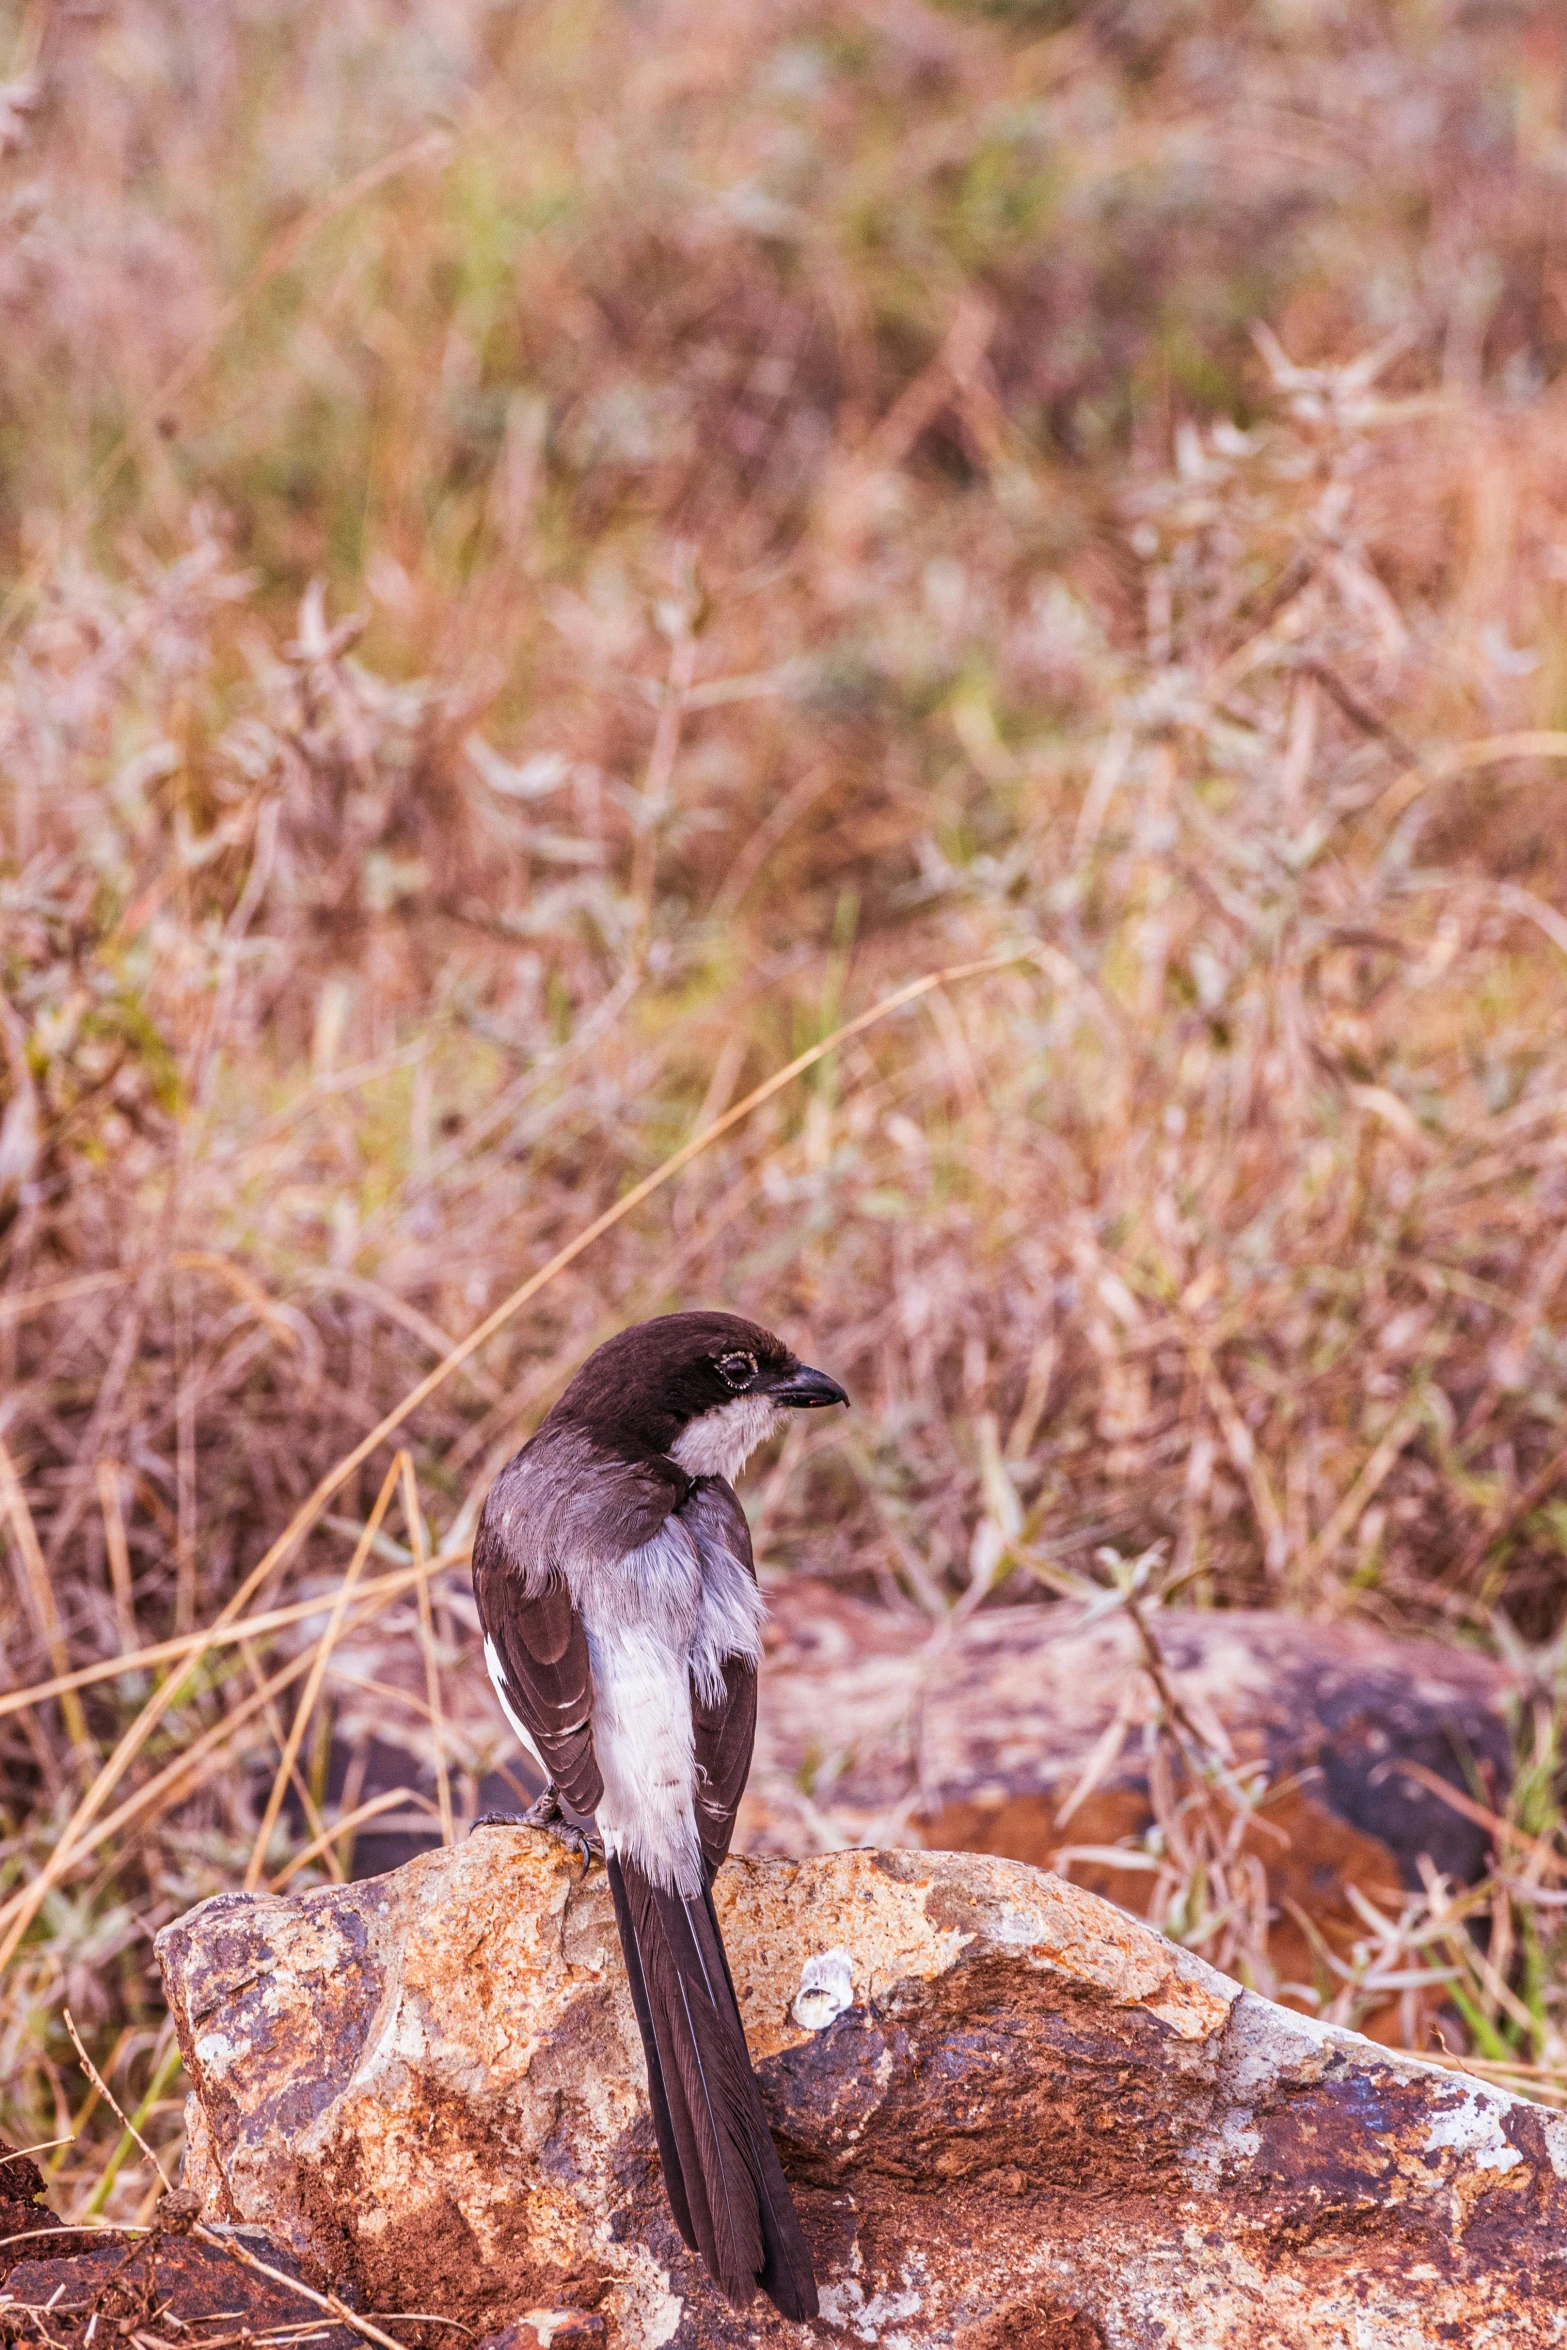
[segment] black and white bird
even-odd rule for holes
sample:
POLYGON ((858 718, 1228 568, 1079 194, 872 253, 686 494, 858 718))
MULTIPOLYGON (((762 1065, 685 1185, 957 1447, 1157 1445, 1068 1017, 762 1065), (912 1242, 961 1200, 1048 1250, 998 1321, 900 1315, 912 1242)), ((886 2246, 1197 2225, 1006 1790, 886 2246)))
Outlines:
POLYGON ((527 1821, 559 1827, 563 1805, 581 1822, 596 1816, 646 2060, 653 2117, 669 2202, 680 2233, 736 2306, 762 2291, 791 2319, 818 2313, 813 2270, 749 2061, 710 1888, 729 1847, 752 1755, 763 1610, 748 1528, 731 1480, 788 1411, 848 1402, 843 1389, 763 1328, 728 1313, 697 1311, 662 1316, 619 1333, 589 1357, 533 1437, 494 1480, 476 1532, 472 1572, 489 1673, 508 1721, 549 1782, 527 1821))

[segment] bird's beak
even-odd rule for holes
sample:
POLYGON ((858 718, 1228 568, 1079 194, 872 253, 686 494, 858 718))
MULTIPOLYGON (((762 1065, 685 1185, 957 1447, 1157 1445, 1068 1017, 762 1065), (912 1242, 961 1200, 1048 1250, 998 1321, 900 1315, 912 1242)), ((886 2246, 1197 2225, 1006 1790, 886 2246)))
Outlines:
POLYGON ((800 1365, 771 1389, 772 1399, 778 1404, 792 1408, 819 1408, 835 1404, 849 1405, 849 1398, 841 1386, 820 1370, 800 1365))

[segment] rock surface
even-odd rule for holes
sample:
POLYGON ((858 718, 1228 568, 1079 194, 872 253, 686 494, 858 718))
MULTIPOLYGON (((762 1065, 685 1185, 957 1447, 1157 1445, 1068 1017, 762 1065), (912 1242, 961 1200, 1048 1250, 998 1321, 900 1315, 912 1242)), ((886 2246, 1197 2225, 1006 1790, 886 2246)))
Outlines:
POLYGON ((24 2260, 45 2259, 54 2248, 49 2239, 62 2225, 44 2203, 44 2181, 37 2166, 26 2152, 12 2148, 0 2139, 0 2247, 0 2270, 24 2260))
MULTIPOLYGON (((1150 1709, 1132 1625, 1120 1614, 1083 1627, 1078 1610, 1057 1605, 988 1609, 934 1638, 928 1623, 853 1599, 823 1583, 792 1579, 769 1589, 771 1622, 755 1770, 739 1827, 743 1849, 798 1852, 826 1843, 926 1844, 934 1849, 988 1851, 1048 1867, 1066 1849, 1138 1839, 1151 1821, 1142 1723, 1150 1709), (1092 1794, 1062 1823, 1057 1814, 1120 1713, 1120 1745, 1092 1794)), ((1262 1763, 1272 1791, 1253 1839, 1277 1917, 1269 1950, 1280 1981, 1313 1979, 1310 1945, 1294 1914, 1304 1909, 1330 1943, 1346 1944, 1364 1930, 1345 1889, 1384 1894, 1396 1909, 1401 1886, 1418 1887, 1421 1854, 1458 1883, 1477 1882, 1489 1864, 1487 1831, 1399 1766, 1412 1762, 1466 1796, 1476 1770, 1498 1809, 1511 1782, 1513 1673, 1479 1655, 1350 1623, 1316 1624, 1269 1611, 1167 1611, 1154 1619, 1174 1687, 1187 1708, 1242 1765, 1262 1763)), ((1073 1878, 1131 1908, 1141 1908, 1148 1877, 1090 1858, 1073 1859, 1073 1878)))
MULTIPOLYGON (((822 2281, 823 2341, 988 2350, 1259 2350, 1307 2342, 1327 2350, 1523 2350, 1567 2341, 1567 2118, 1271 2006, 1080 1888, 995 1856, 851 1851, 799 1862, 749 1859, 727 1865, 715 1890, 750 2042, 822 2281)), ((602 1871, 583 1881, 555 1844, 531 1831, 489 1829, 384 1878, 301 1897, 220 1895, 163 1932, 158 1948, 195 2092, 185 2181, 215 2221, 260 2223, 368 2309, 429 2309, 485 2333, 532 2309, 593 2311, 605 2319, 607 2350, 780 2343, 797 2334, 760 2303, 741 2315, 721 2301, 675 2237, 662 2198, 636 2036, 602 1871)))
POLYGON ((288 2288, 286 2278, 301 2276, 297 2255, 258 2229, 224 2229, 222 2245, 156 2227, 139 2236, 61 2228, 52 2242, 0 2252, 0 2265, 15 2260, 0 2292, 0 2332, 6 2340, 44 2344, 123 2340, 148 2328, 154 2341, 182 2331, 196 2340, 236 2339, 239 2328, 259 2343, 275 2337, 284 2350, 297 2350, 301 2331, 308 2331, 311 2350, 365 2350, 361 2337, 288 2288), (280 2273, 270 2278, 242 2261, 245 2255, 280 2273))

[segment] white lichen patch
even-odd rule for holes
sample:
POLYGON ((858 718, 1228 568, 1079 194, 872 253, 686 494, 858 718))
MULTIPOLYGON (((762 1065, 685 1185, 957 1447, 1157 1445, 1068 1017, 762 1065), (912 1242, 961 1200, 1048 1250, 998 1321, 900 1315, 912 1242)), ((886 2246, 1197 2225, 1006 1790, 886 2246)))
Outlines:
MULTIPOLYGON (((671 2276, 644 2247, 637 2246, 610 2287, 602 2306, 611 2323, 612 2338, 643 2346, 643 2350, 660 2350, 679 2330, 684 2312, 684 2297, 671 2289, 671 2276)), ((610 2239, 606 2233, 599 2238, 606 2249, 610 2239)))
POLYGON ((918 2315, 924 2305, 921 2293, 909 2286, 902 2290, 879 2290, 867 2298, 857 2280, 851 2278, 822 2288, 819 2295, 821 2315, 829 2323, 848 2329, 862 2341, 887 2344, 889 2350, 897 2350, 912 2338, 890 2330, 900 2321, 918 2315))
POLYGON ((1181 2165, 1193 2182, 1212 2190, 1225 2177, 1243 2169, 1260 2153, 1263 2141, 1250 2108, 1222 2110, 1216 2125, 1203 2132, 1181 2155, 1181 2165))
POLYGON ((1424 2151, 1452 2151, 1477 2169, 1505 2171, 1518 2164, 1524 2157, 1506 2138, 1500 2121, 1509 2101, 1497 2098, 1485 2086, 1465 2083, 1450 2106, 1431 2117, 1424 2151))

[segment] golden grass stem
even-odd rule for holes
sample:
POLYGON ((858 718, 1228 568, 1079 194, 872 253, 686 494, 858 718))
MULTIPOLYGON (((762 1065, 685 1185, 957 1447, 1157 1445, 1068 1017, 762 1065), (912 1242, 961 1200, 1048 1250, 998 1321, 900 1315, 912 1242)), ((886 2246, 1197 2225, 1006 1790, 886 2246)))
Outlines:
MULTIPOLYGON (((324 1816, 314 1799, 309 1785, 296 1760, 290 1772, 290 1780, 301 1807, 301 1813, 307 1830, 313 1836, 320 1833, 324 1825, 324 1816)), ((240 1654, 254 1688, 259 1688, 265 1678, 263 1667, 254 1645, 248 1642, 241 1645, 240 1654)), ((269 1704, 264 1713, 265 1729, 281 1754, 288 1736, 276 1707, 269 1704)), ((334 1876, 341 1874, 332 1863, 334 1876)))
MULTIPOLYGON (((453 1843, 453 1817, 445 1741, 445 1729, 428 1573, 423 1571, 416 1586, 420 1643, 423 1655, 437 1789, 437 1800, 443 1846, 453 1843)), ((405 1451, 400 1455, 403 1463, 402 1494, 411 1545, 419 1568, 427 1567, 426 1535, 411 1456, 405 1451)))
POLYGON ((1305 1590, 1319 1565, 1330 1559, 1340 1543, 1351 1534, 1420 1423, 1424 1413, 1424 1400, 1418 1393, 1405 1402, 1322 1527, 1303 1552, 1294 1572, 1298 1585, 1305 1590))
MULTIPOLYGON (((6 1926, 5 1942, 0 1945, 0 1968, 10 1961, 48 1892, 75 1865, 107 1842, 140 1813, 164 1797, 172 1801, 205 1781, 207 1764, 217 1766, 235 1732, 267 1707, 271 1699, 301 1678, 310 1668, 314 1651, 306 1650, 283 1667, 123 1802, 94 1827, 82 1816, 88 1811, 85 1797, 39 1875, 0 1905, 0 1923, 6 1926)), ((137 1750, 150 1731, 145 1709, 115 1753, 119 1755, 138 1731, 137 1750)), ((374 1614, 373 1609, 355 1611, 354 1626, 374 1614)), ((102 1799, 97 1781, 91 1793, 102 1799)))
POLYGON ((1258 1455, 1256 1444, 1208 1347, 1195 1335, 1185 1334, 1185 1343, 1225 1441, 1233 1465, 1245 1485, 1263 1542, 1265 1561, 1271 1573, 1277 1574, 1286 1562, 1288 1541, 1284 1519, 1265 1465, 1258 1455))
POLYGON ((96 1479, 104 1529, 117 1636, 122 1653, 135 1648, 138 1639, 134 1608, 133 1583, 126 1531, 120 1497, 121 1464, 101 1458, 97 1466, 96 1479))
POLYGON ((312 1712, 315 1707, 353 1592, 409 1456, 400 1450, 389 1468, 335 1596, 326 1626, 314 1647, 309 1675, 276 1771, 243 1880, 244 1891, 255 1891, 263 1873, 267 1850, 312 1712))
MULTIPOLYGON (((129 1673, 197 1656, 212 1648, 242 1644, 324 1612, 331 1602, 322 1594, 251 1616, 197 1630, 84 1666, 29 1687, 0 1695, 0 1718, 40 1705, 67 1690, 76 1690, 129 1673)), ((410 1566, 360 1583, 360 1599, 390 1600, 415 1587, 423 1572, 430 1577, 467 1560, 470 1546, 466 1541, 430 1560, 424 1570, 410 1566)))
MULTIPOLYGON (((0 1514, 9 1520, 20 1571, 18 1585, 24 1608, 44 1642, 57 1677, 70 1673, 67 1647, 50 1576, 30 1510, 8 1449, 0 1436, 0 1514)), ((69 1735, 79 1758, 85 1759, 94 1750, 82 1703, 73 1689, 61 1691, 61 1708, 69 1735)))
POLYGON ((407 1803, 427 1809, 424 1799, 413 1789, 400 1786, 369 1798, 326 1826, 306 1847, 292 1857, 267 1883, 269 1892, 280 1892, 300 1870, 369 1820, 407 1803))

